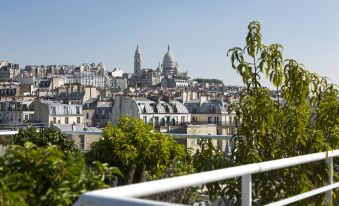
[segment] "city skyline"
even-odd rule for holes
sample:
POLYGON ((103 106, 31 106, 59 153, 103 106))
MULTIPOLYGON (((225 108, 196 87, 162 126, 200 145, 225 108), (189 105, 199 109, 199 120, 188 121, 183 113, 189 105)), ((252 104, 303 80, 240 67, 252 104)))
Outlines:
POLYGON ((18 63, 22 66, 29 64, 67 64, 96 63, 103 62, 110 70, 117 66, 127 72, 133 72, 133 58, 135 49, 138 43, 141 51, 143 67, 155 69, 167 51, 167 45, 171 45, 171 50, 182 71, 188 71, 189 77, 216 78, 223 80, 225 84, 241 84, 241 79, 231 67, 230 61, 226 56, 227 50, 235 46, 244 46, 247 26, 249 21, 256 20, 261 21, 264 44, 279 42, 284 46, 284 58, 293 58, 305 65, 307 69, 320 75, 330 77, 333 83, 339 84, 338 38, 339 30, 335 25, 339 22, 339 16, 336 12, 339 8, 339 3, 332 1, 324 3, 313 1, 285 1, 285 3, 264 1, 255 3, 248 1, 233 2, 215 1, 213 3, 200 1, 180 1, 162 2, 142 1, 138 2, 128 1, 101 1, 97 2, 83 1, 65 1, 51 2, 35 1, 31 2, 13 1, 3 1, 4 9, 3 16, 9 16, 0 20, 5 29, 0 38, 0 60, 18 63))

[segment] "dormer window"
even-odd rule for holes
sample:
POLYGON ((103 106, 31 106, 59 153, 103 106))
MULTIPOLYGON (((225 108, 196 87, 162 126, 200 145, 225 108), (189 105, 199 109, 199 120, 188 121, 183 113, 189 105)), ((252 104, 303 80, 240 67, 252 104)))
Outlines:
POLYGON ((176 105, 173 105, 173 107, 174 113, 178 113, 178 111, 176 105))
POLYGON ((212 113, 216 113, 216 109, 215 106, 212 106, 210 109, 211 114, 212 113))

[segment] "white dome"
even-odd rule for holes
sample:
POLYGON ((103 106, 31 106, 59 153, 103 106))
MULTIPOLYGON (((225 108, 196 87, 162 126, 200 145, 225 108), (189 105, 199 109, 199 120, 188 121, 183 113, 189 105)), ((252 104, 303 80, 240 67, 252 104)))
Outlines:
POLYGON ((168 45, 168 50, 163 59, 163 67, 175 67, 176 65, 176 63, 174 57, 170 51, 170 47, 168 45))

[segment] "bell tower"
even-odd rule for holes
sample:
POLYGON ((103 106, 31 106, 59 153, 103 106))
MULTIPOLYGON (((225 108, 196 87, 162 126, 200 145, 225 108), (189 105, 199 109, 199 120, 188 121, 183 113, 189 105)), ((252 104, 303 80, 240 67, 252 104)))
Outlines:
POLYGON ((134 74, 137 75, 140 73, 141 69, 141 55, 138 45, 137 46, 134 57, 134 74))

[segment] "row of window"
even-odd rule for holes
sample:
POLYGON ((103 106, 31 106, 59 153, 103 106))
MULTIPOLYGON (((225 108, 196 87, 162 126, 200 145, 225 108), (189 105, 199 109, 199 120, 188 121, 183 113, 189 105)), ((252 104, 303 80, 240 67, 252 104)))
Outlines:
MULTIPOLYGON (((149 120, 147 116, 144 116, 143 119, 145 123, 151 123, 157 126, 160 125, 160 126, 173 125, 177 125, 178 123, 177 117, 175 117, 171 119, 170 117, 166 117, 166 118, 164 117, 160 119, 158 118, 160 117, 151 117, 149 120)), ((181 123, 186 121, 186 120, 185 116, 181 116, 181 123)))
MULTIPOLYGON (((17 121, 21 122, 22 121, 22 117, 21 114, 10 114, 10 116, 6 118, 8 119, 6 120, 13 122, 13 121, 17 121)), ((29 115, 24 115, 24 121, 28 121, 29 119, 29 115)))
MULTIPOLYGON (((53 121, 52 119, 51 124, 56 123, 61 124, 61 119, 58 120, 58 122, 56 117, 53 117, 53 121)), ((67 124, 69 124, 69 117, 65 117, 64 119, 64 123, 67 124)), ((81 123, 81 118, 79 117, 77 117, 77 122, 75 123, 81 123)), ((72 123, 74 123, 73 121, 72 123)))
MULTIPOLYGON (((67 114, 65 115, 69 114, 69 110, 68 106, 64 106, 64 114, 67 114)), ((76 106, 76 114, 80 114, 80 106, 76 106)), ((52 115, 56 115, 56 107, 52 107, 52 115)))

